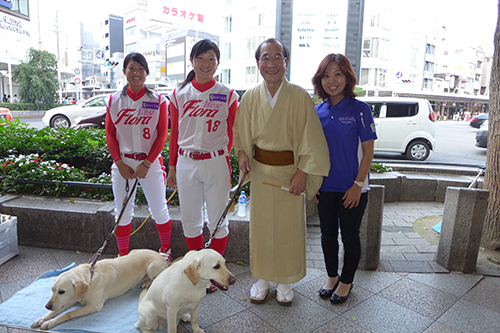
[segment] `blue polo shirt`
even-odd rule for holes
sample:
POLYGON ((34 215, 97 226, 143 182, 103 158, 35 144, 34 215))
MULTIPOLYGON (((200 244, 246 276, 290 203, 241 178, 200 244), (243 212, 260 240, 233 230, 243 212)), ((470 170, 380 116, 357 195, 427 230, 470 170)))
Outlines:
MULTIPOLYGON (((345 192, 352 187, 357 175, 362 157, 361 141, 362 142, 377 138, 375 130, 375 126, 370 106, 366 103, 350 97, 346 97, 335 105, 332 105, 329 99, 324 102, 317 105, 316 109, 323 128, 329 149, 331 167, 328 176, 324 178, 320 191, 329 192, 345 192)), ((363 191, 366 191, 368 183, 368 177, 367 177, 363 191)))

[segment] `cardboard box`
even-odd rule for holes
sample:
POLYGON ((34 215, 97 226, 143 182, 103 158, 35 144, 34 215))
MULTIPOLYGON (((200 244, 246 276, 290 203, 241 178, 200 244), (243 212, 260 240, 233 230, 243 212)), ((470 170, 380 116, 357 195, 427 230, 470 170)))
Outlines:
POLYGON ((17 217, 12 216, 5 222, 0 223, 0 265, 7 261, 19 253, 18 249, 17 228, 17 217))

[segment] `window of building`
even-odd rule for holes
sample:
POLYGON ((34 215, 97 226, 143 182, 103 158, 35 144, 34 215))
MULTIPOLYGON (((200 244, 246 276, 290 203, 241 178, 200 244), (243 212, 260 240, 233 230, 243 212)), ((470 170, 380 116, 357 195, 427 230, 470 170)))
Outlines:
POLYGON ((224 31, 225 33, 232 32, 232 16, 230 15, 225 17, 224 18, 224 31))
POLYGON ((7 1, 12 3, 12 7, 11 11, 18 13, 22 15, 30 17, 29 16, 29 1, 27 0, 10 0, 12 1, 7 1))
POLYGON ((258 21, 258 25, 260 26, 264 25, 265 14, 264 13, 260 13, 259 16, 258 21))
POLYGON ((433 85, 433 80, 431 79, 426 78, 424 79, 423 80, 423 88, 426 89, 432 89, 433 85))
POLYGON ((231 42, 227 42, 229 43, 223 43, 220 50, 221 52, 221 60, 223 61, 232 59, 231 58, 231 42))
POLYGON ((109 33, 105 33, 104 38, 109 38, 109 33))
POLYGON ((430 44, 426 44, 426 54, 433 55, 435 55, 435 46, 430 44))
POLYGON ((135 29, 136 27, 134 26, 132 27, 130 27, 125 30, 125 35, 126 37, 130 37, 134 35, 135 33, 135 29))
POLYGON ((125 47, 125 53, 128 54, 132 52, 136 52, 137 50, 137 43, 130 43, 132 44, 127 44, 125 47))
POLYGON ((231 84, 231 69, 222 69, 220 75, 220 82, 224 84, 231 84))
POLYGON ((371 55, 371 40, 370 38, 366 38, 363 40, 363 44, 362 55, 364 57, 370 57, 371 55))
POLYGON ((255 37, 247 38, 247 57, 254 57, 255 55, 255 51, 260 44, 265 41, 265 37, 261 36, 257 37, 255 37))
POLYGON ((251 66, 253 67, 246 67, 246 77, 245 82, 248 83, 256 83, 258 82, 257 67, 255 66, 251 66))
POLYGON ((367 85, 368 83, 369 73, 369 69, 367 68, 362 68, 361 71, 361 78, 359 84, 362 85, 367 85))

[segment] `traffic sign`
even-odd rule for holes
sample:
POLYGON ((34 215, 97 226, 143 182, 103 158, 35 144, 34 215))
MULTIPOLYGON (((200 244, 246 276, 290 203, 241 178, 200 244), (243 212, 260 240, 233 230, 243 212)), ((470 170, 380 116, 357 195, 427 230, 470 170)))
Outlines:
POLYGON ((75 83, 77 85, 81 84, 81 79, 77 77, 77 79, 76 77, 74 81, 75 83))
POLYGON ((75 68, 74 72, 76 75, 80 75, 81 74, 81 70, 79 68, 75 68))
POLYGON ((103 60, 105 56, 104 51, 103 51, 99 49, 94 49, 94 53, 95 59, 99 60, 103 60))

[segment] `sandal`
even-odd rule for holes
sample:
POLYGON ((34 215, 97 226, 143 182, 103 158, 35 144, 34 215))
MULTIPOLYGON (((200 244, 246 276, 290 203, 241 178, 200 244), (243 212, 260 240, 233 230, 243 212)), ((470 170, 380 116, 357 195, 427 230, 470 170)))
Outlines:
POLYGON ((276 294, 277 300, 280 305, 290 306, 292 302, 293 298, 293 290, 291 286, 289 286, 287 290, 284 293, 281 289, 280 291, 279 285, 276 290, 277 290, 277 293, 276 294), (287 299, 287 295, 288 297, 290 293, 291 294, 291 298, 289 299, 287 299))
POLYGON ((258 290, 256 284, 254 283, 251 288, 250 293, 250 299, 252 303, 256 303, 258 304, 263 303, 265 299, 267 296, 269 289, 269 285, 268 283, 267 287, 260 290, 258 290), (252 290, 256 291, 255 292, 255 296, 252 296, 252 290))

